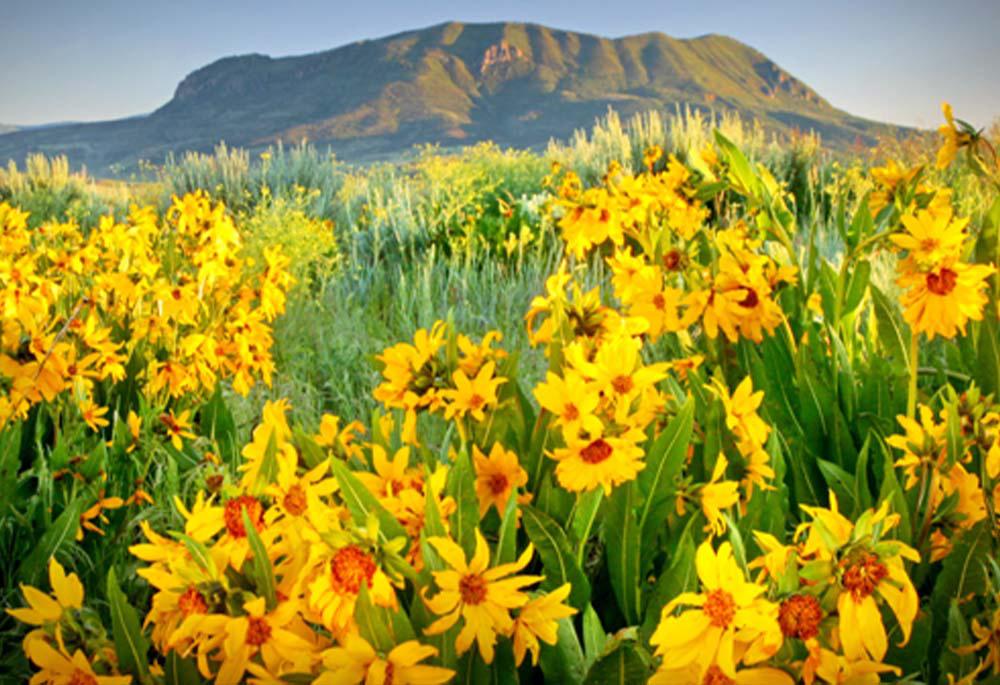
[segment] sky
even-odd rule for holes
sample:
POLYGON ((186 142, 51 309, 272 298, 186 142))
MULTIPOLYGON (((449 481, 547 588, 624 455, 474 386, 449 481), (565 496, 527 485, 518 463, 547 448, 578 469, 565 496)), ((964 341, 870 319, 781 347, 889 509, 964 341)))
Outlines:
POLYGON ((148 113, 169 100, 177 84, 190 72, 224 56, 251 53, 285 56, 329 49, 344 44, 444 22, 525 21, 612 37, 655 31, 682 38, 712 33, 727 34, 759 50, 839 108, 876 120, 922 127, 938 126, 942 100, 952 102, 957 116, 983 127, 1000 116, 1000 0, 906 0, 818 2, 700 0, 495 0, 491 2, 444 0, 308 0, 284 2, 249 0, 0 0, 0 124, 32 125, 62 121, 95 121, 148 113))

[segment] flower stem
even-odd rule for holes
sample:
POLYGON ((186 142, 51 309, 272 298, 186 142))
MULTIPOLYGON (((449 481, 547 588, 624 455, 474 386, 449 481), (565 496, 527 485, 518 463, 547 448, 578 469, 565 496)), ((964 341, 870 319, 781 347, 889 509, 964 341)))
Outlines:
POLYGON ((915 416, 917 393, 917 385, 919 354, 919 334, 915 331, 911 333, 911 340, 909 358, 910 365, 909 374, 909 383, 907 405, 907 417, 912 420, 915 416))

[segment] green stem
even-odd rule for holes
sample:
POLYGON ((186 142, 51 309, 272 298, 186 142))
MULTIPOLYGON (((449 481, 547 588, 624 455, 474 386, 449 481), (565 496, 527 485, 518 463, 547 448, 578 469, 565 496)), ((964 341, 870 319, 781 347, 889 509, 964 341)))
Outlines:
POLYGON ((909 383, 907 403, 907 417, 912 420, 915 416, 916 408, 919 346, 919 333, 913 331, 911 335, 910 356, 909 360, 910 366, 909 383))

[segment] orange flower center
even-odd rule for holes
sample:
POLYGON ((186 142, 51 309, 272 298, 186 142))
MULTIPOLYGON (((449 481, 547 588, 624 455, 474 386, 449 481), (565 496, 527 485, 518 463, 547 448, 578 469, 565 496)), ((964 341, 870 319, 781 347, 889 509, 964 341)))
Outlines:
POLYGON ((819 632, 819 624, 823 617, 821 608, 817 599, 810 595, 794 595, 781 603, 779 611, 779 624, 783 633, 786 637, 807 640, 817 636, 819 632))
POLYGON ((473 410, 477 410, 481 408, 485 403, 485 399, 480 395, 474 392, 469 399, 469 407, 473 410))
POLYGON ((655 308, 662 311, 665 307, 666 303, 665 299, 662 293, 656 293, 652 299, 652 303, 655 308))
POLYGON ((578 408, 572 402, 567 402, 564 407, 562 418, 567 422, 576 420, 580 415, 578 408))
POLYGON ((259 647, 267 642, 271 635, 272 630, 264 617, 249 617, 246 638, 246 645, 259 647))
POLYGON ((721 589, 710 591, 707 596, 704 604, 702 610, 709 619, 712 625, 721 628, 727 628, 734 618, 736 606, 733 596, 728 592, 721 589))
POLYGON ((384 674, 383 685, 393 685, 394 681, 394 666, 392 662, 388 662, 385 669, 384 674))
POLYGON ((282 505, 288 513, 297 517, 301 515, 306 511, 307 505, 306 493, 299 483, 294 483, 288 490, 283 499, 282 505))
POLYGON ((507 490, 508 486, 508 478, 503 474, 497 473, 490 476, 488 480, 488 485, 491 492, 495 495, 499 495, 507 490))
POLYGON ((719 666, 714 664, 708 668, 702 681, 702 685, 735 685, 736 681, 726 676, 719 666))
POLYGON ((939 273, 932 272, 927 274, 926 278, 927 288, 933 293, 940 296, 945 296, 952 292, 956 286, 957 280, 957 273, 948 268, 942 268, 939 273))
POLYGON ((759 296, 753 288, 744 288, 746 292, 745 298, 738 303, 745 308, 755 308, 759 303, 759 296))
POLYGON ((263 508, 260 502, 256 497, 249 495, 242 495, 227 501, 224 510, 224 520, 228 533, 232 536, 238 538, 246 537, 246 531, 243 524, 242 511, 245 509, 255 529, 259 532, 263 527, 263 508))
POLYGON ((178 600, 178 607, 185 616, 189 616, 193 614, 203 614, 207 613, 207 603, 204 597, 196 588, 191 586, 183 593, 178 600))
POLYGON ((462 577, 459 583, 459 592, 463 603, 470 605, 477 605, 481 603, 485 600, 487 592, 487 582, 479 574, 470 574, 462 577))
POLYGON ((98 685, 98 681, 94 676, 79 669, 75 669, 69 681, 67 681, 67 685, 98 685))
POLYGON ((879 583, 887 577, 889 573, 887 568, 875 554, 866 553, 849 565, 843 574, 841 582, 843 587, 850 592, 855 602, 859 602, 872 594, 879 583))
POLYGON ((377 567, 372 557, 355 545, 349 545, 337 551, 331 563, 331 571, 335 587, 351 594, 357 594, 363 581, 370 589, 372 586, 372 580, 377 567))
POLYGON ((611 385, 616 392, 620 394, 625 394, 632 390, 634 386, 633 381, 630 376, 620 375, 612 380, 611 385))
POLYGON ((678 250, 674 249, 664 254, 662 260, 664 267, 669 271, 675 271, 682 265, 683 259, 682 253, 678 250))
POLYGON ((591 464, 597 464, 606 460, 612 455, 613 449, 605 440, 600 438, 593 441, 581 450, 580 455, 581 459, 586 463, 591 464))

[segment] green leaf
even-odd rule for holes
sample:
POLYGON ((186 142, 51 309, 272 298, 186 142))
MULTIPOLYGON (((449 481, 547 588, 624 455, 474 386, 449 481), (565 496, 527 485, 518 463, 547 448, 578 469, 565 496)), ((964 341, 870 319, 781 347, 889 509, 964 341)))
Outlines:
POLYGON ((860 304, 868 288, 870 280, 871 270, 869 261, 860 261, 856 265, 852 272, 846 287, 845 299, 842 305, 841 317, 846 316, 853 312, 860 304))
POLYGON ((694 420, 694 401, 689 397, 649 450, 646 459, 646 466, 638 475, 638 485, 645 498, 638 515, 638 529, 641 533, 641 567, 646 568, 656 550, 656 544, 668 513, 672 509, 675 496, 675 478, 681 472, 690 442, 694 420))
POLYGON ((72 543, 79 529, 79 520, 89 500, 89 496, 82 494, 72 500, 44 534, 24 561, 19 566, 17 576, 24 582, 30 585, 37 585, 39 580, 47 570, 50 558, 56 554, 63 544, 72 543))
POLYGON ((479 521, 479 502, 475 490, 475 473, 471 463, 471 459, 467 451, 463 450, 459 455, 448 475, 447 491, 454 499, 457 505, 455 511, 451 517, 451 529, 455 539, 470 557, 474 553, 476 542, 475 534, 479 521))
POLYGON ((331 459, 331 466, 332 473, 339 483, 341 495, 356 524, 362 526, 366 525, 370 515, 374 515, 378 519, 380 540, 384 543, 399 537, 406 538, 406 531, 393 515, 384 508, 375 497, 348 468, 344 463, 336 459, 331 459))
POLYGON ((853 518, 860 513, 856 497, 857 487, 854 476, 832 462, 822 459, 817 459, 816 462, 829 488, 834 491, 845 515, 849 518, 853 518))
POLYGON ((963 534, 955 541, 951 552, 945 559, 934 586, 931 605, 933 610, 935 642, 943 640, 947 631, 947 624, 951 603, 964 600, 970 594, 983 595, 990 590, 986 569, 987 560, 995 557, 994 542, 989 520, 984 520, 963 534))
POLYGON ((613 590, 623 615, 629 625, 636 625, 641 615, 640 580, 640 534, 635 509, 635 482, 628 482, 618 487, 609 498, 604 520, 604 535, 607 563, 613 590))
POLYGON ((589 668, 596 661, 603 651, 607 642, 607 635, 596 612, 589 603, 585 609, 583 615, 583 628, 584 644, 587 667, 589 668))
POLYGON ((149 663, 147 657, 149 642, 142 630, 136 610, 131 606, 118 584, 114 568, 112 566, 107 575, 107 596, 112 622, 112 629, 116 653, 121 671, 135 676, 142 683, 150 682, 149 663))
POLYGON ((904 541, 912 539, 912 532, 911 515, 904 492, 896 476, 894 462, 888 448, 883 442, 879 441, 883 454, 883 478, 879 498, 880 502, 890 499, 891 505, 891 511, 900 515, 900 523, 896 530, 899 538, 904 541))
POLYGON ((511 563, 516 560, 517 548, 516 542, 517 536, 517 518, 518 505, 516 492, 512 492, 508 500, 506 508, 501 521, 496 549, 496 564, 511 563))
POLYGON ((673 598, 684 592, 697 589, 697 575, 695 563, 696 548, 692 532, 692 522, 696 519, 692 517, 674 549, 668 564, 660 575, 646 601, 645 614, 641 630, 641 638, 647 642, 660 620, 662 608, 673 598))
POLYGON ((164 685, 178 685, 201 684, 205 682, 198 670, 194 659, 190 658, 182 658, 177 650, 173 649, 168 652, 165 657, 164 670, 164 685))
POLYGON ((202 434, 207 436, 215 442, 224 461, 231 464, 239 459, 239 450, 237 438, 237 430, 235 420, 222 395, 222 383, 216 385, 216 389, 211 398, 199 411, 199 417, 198 424, 202 434))
POLYGON ((553 519, 541 511, 529 505, 523 505, 521 509, 522 513, 522 521, 525 531, 537 550, 542 561, 546 578, 542 587, 553 590, 568 582, 572 587, 569 597, 569 604, 582 611, 589 602, 591 587, 586 576, 577 564, 573 551, 564 532, 553 519))
POLYGON ((884 352, 893 359, 896 364, 905 368, 908 366, 908 356, 909 334, 896 304, 888 299, 873 283, 870 288, 877 326, 879 341, 884 352))
POLYGON ((598 514, 603 497, 603 489, 596 489, 579 495, 570 522, 570 540, 576 544, 576 559, 578 564, 582 564, 588 540, 593 531, 593 524, 598 514))
POLYGON ((623 640, 609 653, 605 655, 595 662, 588 672, 585 681, 585 685, 633 685, 637 683, 644 683, 648 680, 650 673, 649 658, 637 641, 623 640))
POLYGON ((541 644, 540 657, 540 665, 545 678, 545 682, 560 683, 567 683, 577 685, 583 682, 585 670, 585 658, 571 618, 563 618, 558 621, 557 640, 556 645, 541 644))
POLYGON ((957 600, 953 599, 949 603, 947 613, 947 629, 945 645, 940 651, 939 669, 942 675, 952 675, 959 679, 973 670, 977 664, 977 660, 974 654, 962 655, 955 652, 954 648, 969 645, 972 641, 966 618, 962 614, 957 600))
POLYGON ((266 549, 248 514, 247 509, 243 506, 241 513, 244 527, 252 556, 252 566, 258 592, 264 597, 268 611, 275 609, 277 605, 277 595, 272 565, 266 549))
POLYGON ((378 651, 386 653, 399 644, 416 637, 407 617, 405 611, 391 611, 386 608, 375 605, 371 600, 371 596, 366 584, 362 582, 360 586, 354 614, 361 636, 366 640, 378 651), (401 630, 402 634, 394 631, 401 630))

